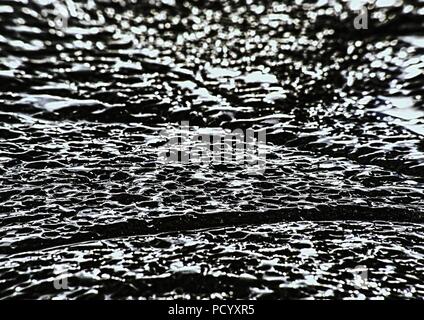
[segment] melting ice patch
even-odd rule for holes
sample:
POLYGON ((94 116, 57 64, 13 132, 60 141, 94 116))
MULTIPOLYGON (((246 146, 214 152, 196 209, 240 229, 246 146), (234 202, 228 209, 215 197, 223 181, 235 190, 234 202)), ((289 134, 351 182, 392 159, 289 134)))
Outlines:
POLYGON ((419 135, 420 135, 424 136, 424 126, 422 123, 421 125, 417 124, 403 124, 405 128, 406 128, 411 131, 419 135))
POLYGON ((206 72, 208 73, 208 77, 213 79, 217 79, 225 77, 233 78, 238 76, 242 73, 239 71, 227 68, 206 68, 206 72))
POLYGON ((411 97, 406 97, 408 96, 402 97, 393 97, 381 96, 384 100, 389 102, 389 103, 395 107, 400 108, 409 108, 413 107, 414 103, 414 99, 411 97))
POLYGON ((268 73, 263 73, 260 71, 255 71, 253 72, 248 74, 241 78, 247 83, 271 83, 275 84, 279 82, 276 76, 268 73))
POLYGON ((402 40, 411 44, 416 47, 424 48, 424 36, 404 36, 406 37, 401 37, 402 40))
POLYGON ((401 108, 403 109, 397 108, 386 110, 382 112, 387 115, 405 120, 412 120, 424 117, 424 111, 414 108, 401 108))

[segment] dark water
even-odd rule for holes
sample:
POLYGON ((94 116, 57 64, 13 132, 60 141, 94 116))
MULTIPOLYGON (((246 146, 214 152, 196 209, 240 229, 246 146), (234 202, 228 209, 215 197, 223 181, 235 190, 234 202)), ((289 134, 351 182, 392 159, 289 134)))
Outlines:
POLYGON ((424 85, 424 2, 378 0, 369 6, 369 29, 357 30, 352 26, 356 14, 347 2, 333 1, 288 1, 283 5, 268 1, 84 1, 0 1, 0 298, 215 298, 386 297, 420 298, 424 297, 424 141, 424 85), (213 132, 234 128, 267 130, 268 150, 265 173, 251 176, 244 166, 162 164, 156 156, 165 142, 159 134, 163 127, 176 134, 179 121, 213 132), (351 270, 364 265, 368 273, 366 285, 358 286, 351 270), (54 280, 68 278, 69 289, 54 289, 54 280), (57 20, 63 10, 69 16, 64 27, 57 20))

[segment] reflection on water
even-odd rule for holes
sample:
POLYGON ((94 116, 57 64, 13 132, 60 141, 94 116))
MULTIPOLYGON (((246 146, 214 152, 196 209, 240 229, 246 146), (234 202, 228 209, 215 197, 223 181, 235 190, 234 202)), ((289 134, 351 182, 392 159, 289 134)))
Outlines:
POLYGON ((422 39, 424 3, 410 0, 369 0, 369 29, 357 30, 352 26, 358 1, 287 1, 283 4, 271 1, 148 1, 4 0, 0 5, 0 277, 0 297, 92 297, 110 293, 118 297, 263 297, 293 298, 311 295, 317 297, 423 297, 422 266, 421 224, 424 216, 423 72, 424 60, 422 39), (268 149, 264 174, 252 176, 239 165, 160 164, 156 157, 164 142, 159 135, 164 129, 174 132, 181 121, 208 132, 239 129, 266 130, 268 149), (345 273, 359 265, 370 269, 372 287, 360 291, 345 273), (60 275, 54 266, 63 266, 78 290, 58 291, 48 283, 60 275), (164 240, 150 234, 180 232, 164 240), (394 272, 384 281, 383 270, 394 272), (140 261, 148 262, 146 271, 141 270, 140 261), (337 222, 299 222, 310 220, 329 220, 337 222), (197 290, 185 283, 199 283, 197 290))

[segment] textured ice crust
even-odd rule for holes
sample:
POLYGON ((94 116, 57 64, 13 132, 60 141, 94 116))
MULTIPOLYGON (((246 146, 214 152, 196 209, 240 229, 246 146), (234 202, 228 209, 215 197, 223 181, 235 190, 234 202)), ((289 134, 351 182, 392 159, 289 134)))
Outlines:
POLYGON ((18 298, 104 298, 108 299, 237 298, 281 299, 318 298, 418 298, 424 295, 424 245, 424 228, 420 225, 405 223, 367 222, 338 222, 296 222, 206 230, 194 232, 99 240, 40 251, 17 254, 1 259, 1 297, 18 298), (66 277, 67 290, 53 288, 54 280, 62 284, 66 277), (358 265, 367 270, 365 280, 357 277, 358 265))

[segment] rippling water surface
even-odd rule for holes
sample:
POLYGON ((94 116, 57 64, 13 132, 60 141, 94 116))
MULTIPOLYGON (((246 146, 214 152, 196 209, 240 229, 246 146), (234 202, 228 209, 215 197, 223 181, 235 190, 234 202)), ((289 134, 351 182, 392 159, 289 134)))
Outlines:
POLYGON ((424 1, 379 0, 368 3, 369 29, 354 29, 356 1, 226 1, 1 0, 0 9, 0 298, 305 298, 424 297, 424 105, 424 1), (156 157, 166 141, 159 133, 165 128, 177 136, 180 120, 213 133, 225 129, 248 129, 267 132, 266 171, 251 176, 242 165, 163 164, 156 157), (367 283, 358 284, 353 271, 359 265, 367 269, 367 283), (69 288, 55 290, 54 281, 66 277, 69 288))

